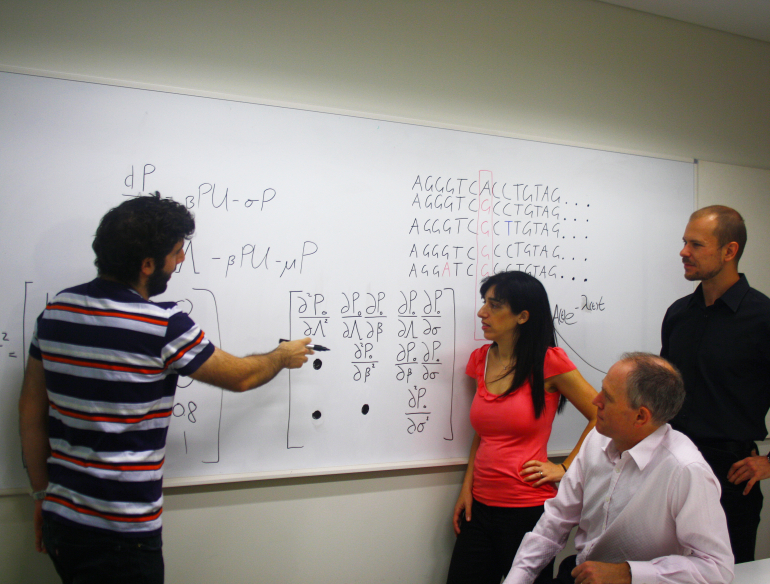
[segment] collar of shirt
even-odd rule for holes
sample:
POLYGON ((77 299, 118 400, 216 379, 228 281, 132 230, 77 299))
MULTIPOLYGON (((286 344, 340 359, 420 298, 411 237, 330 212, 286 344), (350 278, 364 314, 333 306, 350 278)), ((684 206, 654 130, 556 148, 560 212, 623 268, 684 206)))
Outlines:
MULTIPOLYGON (((643 471, 652 458, 653 454, 664 438, 670 427, 668 424, 663 424, 651 434, 627 451, 629 456, 634 460, 639 470, 643 471)), ((614 465, 621 457, 623 453, 619 453, 612 440, 610 440, 604 445, 603 449, 609 461, 614 465)))
POLYGON ((129 285, 115 280, 109 280, 99 276, 97 276, 90 284, 94 284, 102 289, 113 290, 125 290, 129 292, 143 300, 144 300, 140 293, 136 289, 129 285))
MULTIPOLYGON (((749 284, 744 274, 740 273, 738 281, 725 292, 717 301, 717 303, 721 302, 731 309, 734 314, 737 311, 742 300, 750 288, 749 284)), ((702 284, 699 284, 694 293, 690 299, 689 304, 692 305, 696 303, 700 306, 705 308, 705 302, 702 289, 702 284)))

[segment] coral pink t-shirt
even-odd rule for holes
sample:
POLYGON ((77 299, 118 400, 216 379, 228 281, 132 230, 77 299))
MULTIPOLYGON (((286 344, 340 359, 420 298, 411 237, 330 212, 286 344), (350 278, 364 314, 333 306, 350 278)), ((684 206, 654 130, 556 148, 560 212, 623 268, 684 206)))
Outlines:
MULTIPOLYGON (((519 475, 524 463, 531 460, 547 461, 547 445, 560 396, 559 392, 545 393, 545 407, 539 418, 535 419, 530 386, 528 381, 511 394, 503 397, 488 393, 485 383, 486 361, 491 343, 472 352, 465 373, 477 380, 477 389, 470 411, 470 422, 480 438, 474 464, 472 494, 475 499, 487 505, 503 507, 528 507, 541 505, 556 494, 556 488, 550 483, 535 488, 519 475)), ((551 347, 547 351, 544 363, 544 379, 577 369, 561 348, 551 347)))

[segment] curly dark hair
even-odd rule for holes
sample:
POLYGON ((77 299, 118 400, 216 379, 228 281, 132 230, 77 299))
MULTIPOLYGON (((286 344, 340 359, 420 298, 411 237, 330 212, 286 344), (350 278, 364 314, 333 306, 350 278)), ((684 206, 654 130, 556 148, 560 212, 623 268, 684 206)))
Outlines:
POLYGON ((96 232, 92 247, 96 255, 95 262, 99 275, 108 276, 127 284, 133 284, 138 281, 142 262, 147 258, 153 258, 156 266, 163 267, 166 257, 180 240, 190 238, 195 230, 194 216, 181 204, 170 199, 161 197, 159 191, 152 194, 130 199, 107 212, 101 220, 96 232))

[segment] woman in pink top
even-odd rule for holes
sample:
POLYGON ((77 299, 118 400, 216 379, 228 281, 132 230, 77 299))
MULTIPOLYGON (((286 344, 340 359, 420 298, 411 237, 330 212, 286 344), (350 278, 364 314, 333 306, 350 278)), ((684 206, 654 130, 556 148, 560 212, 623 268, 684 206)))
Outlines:
MULTIPOLYGON (((523 272, 503 272, 484 279, 480 292, 485 303, 479 311, 485 338, 494 342, 473 351, 465 371, 478 382, 470 413, 471 422, 476 432, 462 489, 454 510, 453 523, 457 538, 449 570, 448 584, 471 582, 497 584, 507 573, 523 536, 533 528, 543 511, 543 503, 556 494, 555 487, 578 452, 583 440, 595 423, 596 409, 591 402, 597 393, 581 375, 562 349, 556 347, 551 309, 545 289, 539 280, 523 272), (589 421, 577 444, 562 465, 547 460, 547 445, 555 415, 568 399, 589 421)), ((544 570, 536 582, 551 582, 553 566, 544 570)))

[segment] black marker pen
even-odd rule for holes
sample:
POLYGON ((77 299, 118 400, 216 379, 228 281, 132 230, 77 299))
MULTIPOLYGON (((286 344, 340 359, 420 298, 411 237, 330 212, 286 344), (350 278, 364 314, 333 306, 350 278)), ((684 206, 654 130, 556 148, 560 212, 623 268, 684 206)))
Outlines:
MULTIPOLYGON (((330 349, 321 345, 315 344, 308 344, 310 345, 305 345, 310 349, 316 351, 330 351, 330 349)), ((279 343, 285 342, 289 342, 289 340, 285 339, 279 339, 279 343)))

